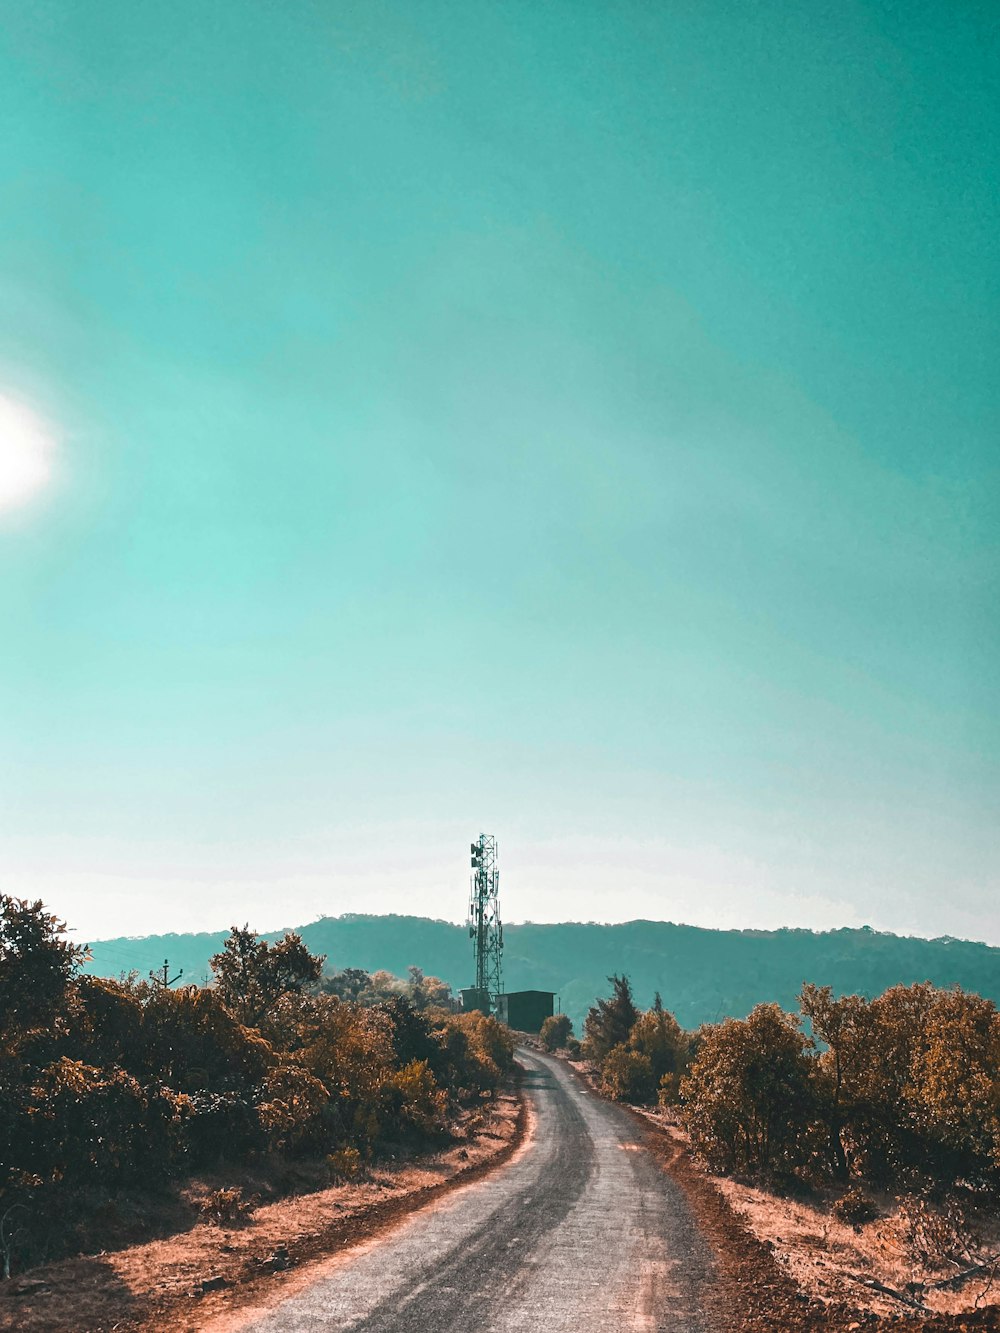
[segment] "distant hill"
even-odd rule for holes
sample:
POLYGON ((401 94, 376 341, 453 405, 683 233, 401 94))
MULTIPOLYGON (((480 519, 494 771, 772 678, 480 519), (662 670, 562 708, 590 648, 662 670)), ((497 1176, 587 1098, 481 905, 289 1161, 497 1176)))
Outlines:
MULTIPOLYGON (((774 1000, 791 1009, 803 980, 832 986, 838 993, 876 994, 894 984, 930 981, 939 986, 958 985, 1000 1003, 1000 948, 949 938, 927 940, 878 932, 867 927, 820 932, 799 929, 721 931, 652 920, 612 925, 574 923, 505 925, 504 977, 506 988, 555 990, 578 1028, 595 995, 606 993, 608 973, 625 972, 631 977, 638 1003, 649 1006, 656 990, 686 1028, 730 1016, 743 1017, 757 1002, 774 1000)), ((417 917, 348 915, 322 918, 298 929, 311 951, 326 954, 328 968, 360 967, 370 971, 382 968, 403 976, 412 963, 458 987, 470 984, 472 953, 466 929, 446 922, 417 917)), ((144 973, 169 958, 172 972, 183 967, 185 980, 202 982, 208 974, 208 958, 220 948, 226 932, 121 938, 93 943, 92 972, 109 976, 134 967, 144 973)))

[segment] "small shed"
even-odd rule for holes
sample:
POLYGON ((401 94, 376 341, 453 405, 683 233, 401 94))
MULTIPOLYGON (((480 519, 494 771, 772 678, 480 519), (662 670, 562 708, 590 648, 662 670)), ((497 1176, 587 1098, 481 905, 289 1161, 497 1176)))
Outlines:
POLYGON ((517 1031, 533 1033, 539 1032, 545 1019, 553 1015, 555 993, 537 990, 502 993, 498 998, 497 1017, 510 1028, 517 1031))

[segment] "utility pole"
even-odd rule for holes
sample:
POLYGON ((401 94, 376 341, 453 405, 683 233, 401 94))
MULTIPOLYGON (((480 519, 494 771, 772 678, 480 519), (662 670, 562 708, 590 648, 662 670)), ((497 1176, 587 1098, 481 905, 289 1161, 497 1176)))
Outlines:
POLYGON ((183 974, 183 968, 179 969, 178 973, 172 978, 169 977, 169 961, 165 958, 162 968, 156 971, 150 971, 149 975, 151 981, 162 989, 166 989, 173 985, 183 974))

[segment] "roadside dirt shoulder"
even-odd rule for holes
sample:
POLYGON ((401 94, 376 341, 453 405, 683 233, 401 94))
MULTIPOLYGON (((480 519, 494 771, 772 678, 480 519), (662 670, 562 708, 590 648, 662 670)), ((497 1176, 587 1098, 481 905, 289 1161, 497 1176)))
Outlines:
POLYGON ((484 1123, 468 1141, 400 1166, 380 1162, 363 1181, 290 1197, 259 1208, 248 1223, 233 1229, 200 1222, 184 1233, 110 1253, 85 1256, 34 1269, 25 1277, 0 1285, 0 1329, 29 1333, 170 1333, 199 1329, 226 1311, 276 1292, 304 1265, 372 1237, 447 1192, 489 1173, 513 1155, 524 1136, 528 1111, 519 1087, 501 1094, 484 1114, 484 1123))
MULTIPOLYGON (((976 1237, 980 1252, 969 1251, 963 1262, 951 1261, 938 1254, 936 1263, 926 1246, 914 1245, 924 1234, 933 1239, 934 1229, 946 1220, 940 1208, 921 1203, 926 1210, 911 1221, 924 1231, 914 1231, 906 1210, 892 1194, 869 1194, 879 1214, 863 1225, 851 1225, 838 1219, 832 1209, 832 1195, 788 1199, 744 1181, 722 1178, 714 1182, 749 1229, 773 1254, 778 1264, 793 1277, 801 1289, 820 1300, 845 1302, 882 1317, 898 1313, 909 1302, 914 1318, 952 1317, 939 1327, 961 1327, 972 1315, 997 1319, 1000 1294, 996 1256, 1000 1253, 1000 1219, 984 1207, 976 1218, 963 1219, 971 1224, 965 1239, 976 1237)), ((944 1233, 944 1240, 959 1243, 960 1237, 944 1233)))
POLYGON ((1000 1329, 997 1307, 953 1313, 912 1311, 861 1287, 855 1299, 846 1280, 830 1283, 826 1298, 821 1298, 789 1259, 784 1241, 785 1226, 780 1223, 771 1236, 756 1233, 736 1204, 742 1188, 714 1178, 692 1157, 678 1131, 636 1111, 650 1126, 649 1145, 676 1181, 682 1186, 695 1214, 715 1247, 721 1269, 727 1304, 724 1327, 743 1333, 854 1333, 859 1330, 901 1329, 968 1332, 1000 1329))

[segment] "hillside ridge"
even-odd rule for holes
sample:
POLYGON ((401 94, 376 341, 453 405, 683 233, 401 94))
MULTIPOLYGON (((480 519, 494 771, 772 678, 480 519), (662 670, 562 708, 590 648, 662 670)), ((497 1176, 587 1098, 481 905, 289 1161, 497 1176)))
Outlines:
MULTIPOLYGON (((657 991, 682 1024, 690 1028, 728 1016, 743 1017, 756 1003, 773 1000, 791 1009, 803 981, 832 986, 836 992, 875 995, 893 984, 929 981, 938 986, 960 986, 1000 1003, 1000 948, 948 936, 930 939, 878 931, 866 926, 817 931, 795 926, 776 930, 714 928, 638 919, 613 925, 592 922, 524 923, 505 925, 504 979, 507 989, 537 988, 555 991, 577 1025, 612 971, 629 973, 639 1002, 647 1006, 657 991)), ((466 928, 447 921, 415 916, 348 913, 293 927, 312 951, 326 954, 328 970, 356 967, 405 974, 410 964, 447 981, 456 989, 471 983, 472 956, 466 928)), ((168 956, 173 970, 182 968, 185 980, 204 983, 209 977, 209 957, 221 947, 226 931, 124 937, 94 942, 88 970, 103 975, 159 967, 168 956)), ((284 930, 263 932, 270 940, 280 938, 284 930)))

